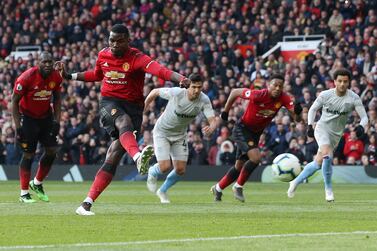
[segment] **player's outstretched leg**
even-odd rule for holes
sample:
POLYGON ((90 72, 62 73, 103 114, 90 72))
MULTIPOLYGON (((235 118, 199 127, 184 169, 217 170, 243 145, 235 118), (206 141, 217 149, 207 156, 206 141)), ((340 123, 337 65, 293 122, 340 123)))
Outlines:
POLYGON ((146 145, 148 146, 145 146, 140 154, 140 156, 138 157, 136 162, 137 168, 140 174, 147 174, 148 172, 149 166, 149 162, 152 157, 154 153, 154 150, 152 146, 150 145, 146 145))
POLYGON ((76 210, 76 214, 86 216, 90 216, 95 214, 95 213, 91 211, 92 204, 111 182, 114 174, 115 174, 116 167, 112 164, 108 163, 104 163, 97 173, 94 182, 93 182, 88 194, 86 198, 76 210))
POLYGON ((149 191, 155 193, 157 189, 157 184, 158 176, 162 174, 160 167, 158 163, 156 163, 151 167, 149 168, 148 173, 147 183, 147 187, 149 191))
POLYGON ((166 178, 165 182, 162 185, 157 191, 156 194, 160 199, 161 203, 170 203, 170 201, 167 195, 167 190, 180 180, 182 176, 177 173, 175 169, 173 169, 168 175, 166 178))
POLYGON ((243 166, 239 175, 237 181, 233 186, 232 189, 235 199, 236 199, 242 202, 245 202, 245 198, 243 194, 243 186, 246 182, 250 176, 253 171, 258 167, 259 163, 255 163, 250 160, 248 160, 243 166))
POLYGON ((237 179, 240 173, 235 167, 236 166, 232 166, 219 182, 215 185, 211 187, 210 191, 214 196, 214 200, 217 201, 221 201, 222 199, 222 193, 223 189, 224 189, 232 183, 237 179))
POLYGON ((307 164, 304 168, 302 172, 293 180, 289 183, 289 189, 287 190, 287 194, 288 198, 293 198, 295 195, 295 191, 297 188, 299 184, 300 184, 306 179, 312 175, 318 170, 321 169, 315 159, 313 161, 307 164))
POLYGON ((334 196, 332 188, 332 180, 331 182, 332 174, 333 172, 331 162, 332 164, 332 159, 331 157, 327 155, 328 156, 324 156, 322 164, 322 171, 324 179, 325 187, 325 195, 326 201, 331 202, 335 201, 334 200, 334 196))

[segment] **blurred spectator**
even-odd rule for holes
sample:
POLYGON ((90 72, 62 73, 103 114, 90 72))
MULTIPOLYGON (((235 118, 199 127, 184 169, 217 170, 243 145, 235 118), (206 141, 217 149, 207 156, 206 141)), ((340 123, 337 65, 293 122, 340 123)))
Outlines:
POLYGON ((299 160, 301 165, 303 165, 304 164, 306 160, 304 154, 300 148, 298 143, 297 139, 293 137, 293 138, 290 139, 289 144, 289 148, 287 152, 292 154, 296 156, 299 160))
POLYGON ((345 144, 344 149, 344 154, 346 157, 346 163, 349 164, 353 165, 359 163, 360 163, 361 157, 363 153, 364 149, 364 144, 361 140, 357 138, 356 133, 355 131, 351 131, 349 136, 345 144))
POLYGON ((193 150, 191 159, 189 159, 191 165, 208 165, 208 159, 207 161, 208 155, 206 150, 205 152, 204 146, 201 140, 200 140, 193 143, 193 150))
POLYGON ((224 165, 229 166, 234 164, 236 159, 235 149, 233 144, 231 141, 227 140, 221 144, 220 151, 220 156, 219 154, 220 161, 220 165, 224 165))

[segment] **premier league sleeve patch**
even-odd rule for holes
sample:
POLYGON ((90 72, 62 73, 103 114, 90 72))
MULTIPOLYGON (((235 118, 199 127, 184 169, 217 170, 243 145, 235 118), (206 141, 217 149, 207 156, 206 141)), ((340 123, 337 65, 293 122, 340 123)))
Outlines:
POLYGON ((22 91, 23 88, 21 84, 19 83, 17 83, 16 88, 17 91, 22 91))

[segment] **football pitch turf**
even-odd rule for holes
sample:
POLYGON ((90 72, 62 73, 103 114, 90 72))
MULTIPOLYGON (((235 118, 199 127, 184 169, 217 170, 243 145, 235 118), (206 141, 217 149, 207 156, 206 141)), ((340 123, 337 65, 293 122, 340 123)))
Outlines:
POLYGON ((377 250, 377 189, 375 185, 334 185, 335 203, 327 203, 324 199, 323 184, 305 184, 298 188, 295 199, 286 198, 287 183, 272 184, 248 183, 245 188, 246 203, 240 203, 234 199, 230 187, 225 190, 222 203, 215 203, 209 190, 213 182, 180 182, 169 191, 172 204, 160 204, 158 198, 147 190, 144 182, 113 182, 98 200, 92 208, 96 215, 91 217, 76 216, 75 211, 91 186, 89 182, 79 183, 45 182, 45 188, 52 202, 47 203, 40 201, 33 204, 22 204, 18 202, 18 181, 0 182, 0 250, 161 250, 340 250, 377 250))

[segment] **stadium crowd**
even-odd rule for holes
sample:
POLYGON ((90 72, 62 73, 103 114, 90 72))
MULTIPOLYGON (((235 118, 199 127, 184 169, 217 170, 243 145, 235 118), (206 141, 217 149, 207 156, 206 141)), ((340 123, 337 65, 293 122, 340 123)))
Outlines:
MULTIPOLYGON (((294 123, 283 109, 262 136, 259 147, 263 150, 263 164, 270 163, 275 156, 286 151, 293 153, 304 163, 311 161, 317 150, 315 139, 305 136, 308 109, 320 91, 333 87, 332 72, 341 65, 351 70, 353 75, 350 88, 360 95, 367 110, 370 123, 366 136, 359 140, 352 131, 358 119, 356 114, 349 118, 347 128, 335 155, 334 164, 351 164, 376 165, 377 161, 377 26, 377 1, 357 0, 352 1, 304 0, 295 1, 251 0, 247 1, 225 0, 206 1, 196 0, 156 0, 152 1, 90 0, 73 1, 41 0, 2 0, 0 4, 0 94, 1 124, 0 163, 18 164, 22 152, 15 143, 15 134, 11 114, 11 94, 16 77, 30 67, 36 65, 37 53, 30 54, 28 60, 7 56, 19 45, 39 45, 44 50, 51 51, 56 60, 65 60, 69 72, 80 72, 94 67, 98 51, 106 46, 110 27, 117 23, 125 23, 130 30, 133 45, 168 67, 187 76, 191 73, 198 72, 204 77, 203 90, 210 98, 216 113, 220 113, 232 88, 239 87, 258 89, 265 87, 268 77, 274 72, 283 72, 285 76, 285 91, 291 94, 304 105, 303 122, 294 123), (287 35, 310 35, 323 33, 326 37, 316 53, 308 55, 304 59, 285 62, 280 54, 272 54, 263 60, 262 55, 287 35), (239 45, 251 45, 245 53, 237 49, 239 45)), ((71 80, 64 82, 62 89, 62 114, 57 164, 99 164, 104 160, 109 140, 99 121, 98 106, 100 83, 85 83, 71 80)), ((229 137, 234 123, 242 112, 246 102, 237 101, 229 115, 230 122, 221 125, 211 138, 204 137, 199 130, 206 123, 200 116, 189 126, 190 164, 231 165, 235 159, 235 147, 229 137)), ((159 98, 148 110, 143 119, 142 136, 139 141, 141 147, 152 143, 151 131, 166 102, 159 98)), ((173 85, 147 75, 144 91, 145 97, 153 88, 173 85)), ((132 163, 132 159, 126 157, 122 163, 132 163)))

